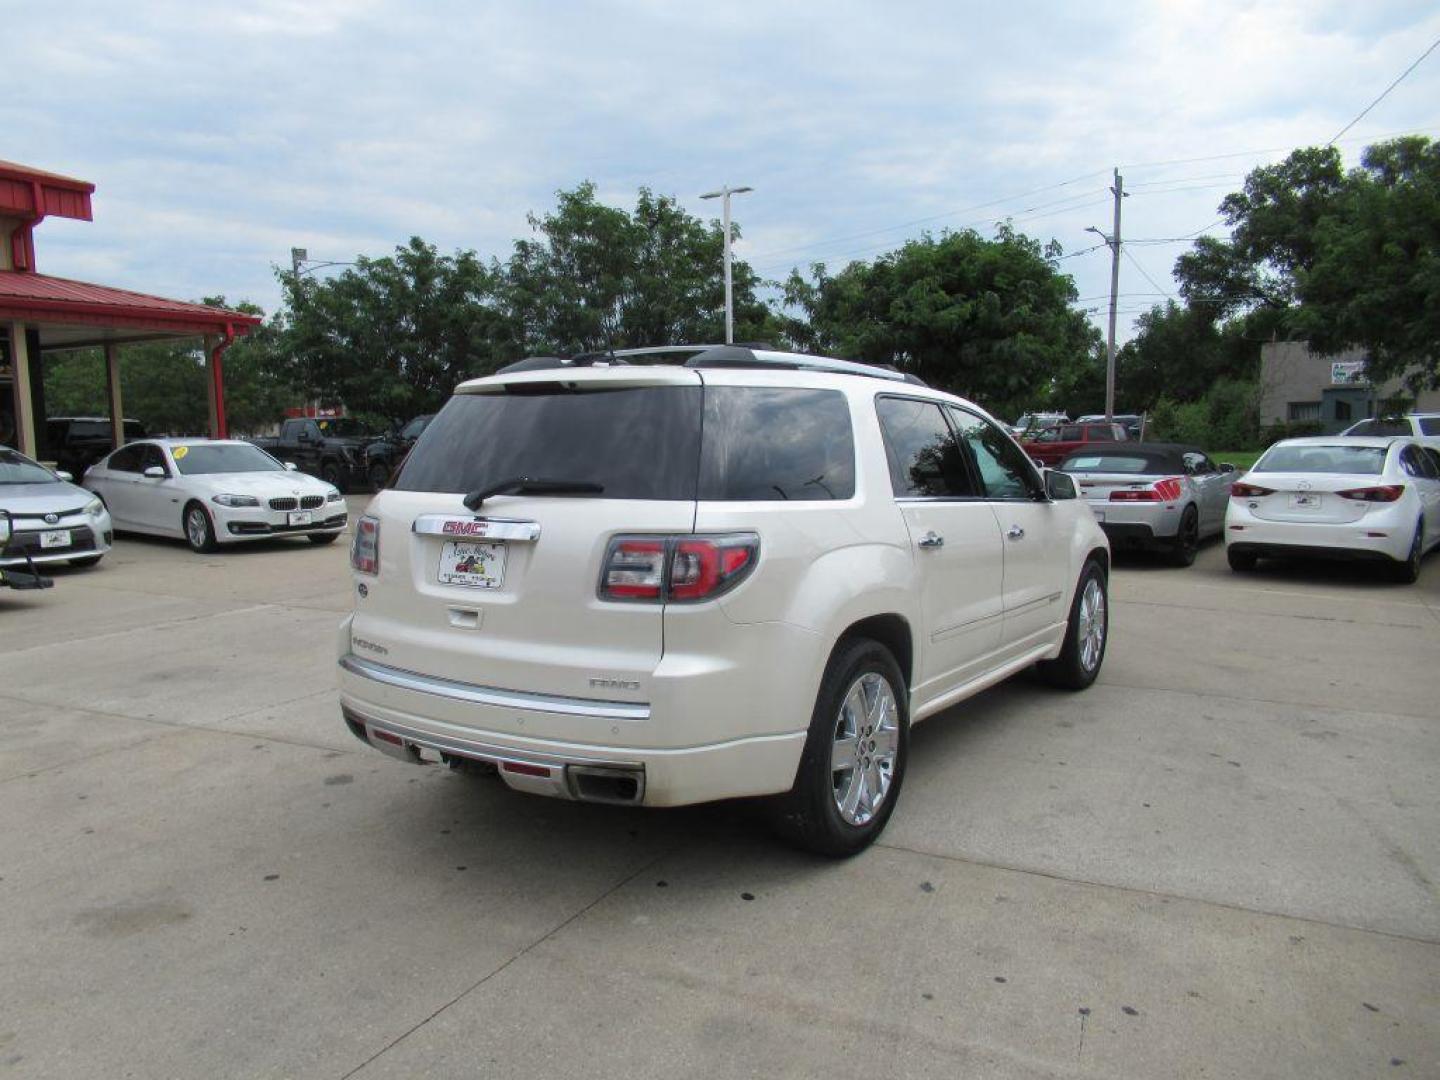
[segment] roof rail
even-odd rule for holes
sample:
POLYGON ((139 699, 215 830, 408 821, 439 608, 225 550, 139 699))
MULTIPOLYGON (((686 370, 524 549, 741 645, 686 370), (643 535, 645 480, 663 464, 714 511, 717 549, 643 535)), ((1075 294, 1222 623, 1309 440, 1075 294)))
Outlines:
POLYGON ((658 346, 609 350, 578 354, 572 357, 538 356, 526 358, 499 369, 497 374, 610 364, 628 364, 630 358, 672 355, 687 356, 683 366, 695 369, 738 369, 801 370, 872 377, 924 386, 924 382, 914 375, 901 372, 887 365, 877 365, 776 350, 765 342, 729 345, 714 344, 658 346))

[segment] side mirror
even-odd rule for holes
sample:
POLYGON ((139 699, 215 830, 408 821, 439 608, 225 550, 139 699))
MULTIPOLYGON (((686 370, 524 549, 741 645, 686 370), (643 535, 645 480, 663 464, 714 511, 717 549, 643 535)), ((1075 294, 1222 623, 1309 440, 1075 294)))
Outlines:
POLYGON ((1221 473, 1234 473, 1236 470, 1236 466, 1231 463, 1220 463, 1218 467, 1221 473))
POLYGON ((147 478, 156 479, 165 479, 167 475, 166 470, 161 466, 156 466, 152 465, 143 470, 143 476, 147 478))
POLYGON ((1046 495, 1049 499, 1057 501, 1064 500, 1072 500, 1078 498, 1078 492, 1074 479, 1069 474, 1053 469, 1047 469, 1044 474, 1046 495))
POLYGON ((290 461, 283 462, 284 468, 288 471, 297 471, 299 466, 295 463, 290 461))
POLYGON ((1032 463, 1039 469, 1043 471, 1049 468, 1047 464, 1039 458, 1031 456, 1032 463))
POLYGON ((64 470, 56 470, 54 475, 60 480, 66 482, 73 482, 74 478, 73 474, 64 470))

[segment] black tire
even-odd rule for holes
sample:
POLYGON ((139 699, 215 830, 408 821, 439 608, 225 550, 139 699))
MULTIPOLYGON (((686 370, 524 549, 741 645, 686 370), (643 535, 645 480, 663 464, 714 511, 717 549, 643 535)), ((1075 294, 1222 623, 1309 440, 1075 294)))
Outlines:
POLYGON ((1174 565, 1182 567, 1192 566, 1195 561, 1199 545, 1199 514, 1195 505, 1191 504, 1183 512, 1176 536, 1168 552, 1170 562, 1174 565))
POLYGON ((1238 572, 1248 572, 1254 570, 1259 559, 1254 553, 1236 551, 1232 548, 1227 548, 1227 561, 1232 570, 1238 572))
POLYGON ((213 522, 209 513, 201 503, 194 501, 187 504, 182 514, 182 530, 191 549, 198 553, 213 553, 217 547, 213 522))
POLYGON ((1079 577, 1067 623, 1066 635, 1057 659, 1040 662, 1037 666, 1041 677, 1051 685, 1070 690, 1081 690, 1090 686, 1098 676, 1108 642, 1108 581, 1103 567, 1092 558, 1085 565, 1079 577), (1098 617, 1098 635, 1090 632, 1098 617))
POLYGON ((890 651, 870 638, 856 638, 840 642, 831 656, 821 683, 793 789, 774 802, 772 820, 779 834, 799 848, 833 857, 848 857, 865 849, 883 830, 898 800, 908 759, 909 731, 909 705, 904 676, 890 651), (850 741, 858 758, 855 768, 835 768, 836 741, 850 741), (871 783, 880 784, 879 800, 867 807, 857 793, 867 791, 871 783), (846 704, 854 692, 865 705, 863 716, 846 704), (851 811, 843 810, 842 801, 851 802, 851 811), (854 729, 857 735, 846 738, 845 731, 854 729), (882 685, 888 693, 888 704, 880 689, 882 685))
POLYGON ((388 482, 391 474, 391 468, 383 462, 373 462, 367 472, 370 491, 375 494, 384 489, 388 482))
POLYGON ((1409 553, 1404 561, 1392 563, 1390 567, 1392 579, 1401 584, 1413 584, 1418 580, 1423 552, 1423 519, 1417 522, 1409 553))
POLYGON ((307 539, 313 544, 319 546, 328 545, 337 540, 340 534, 332 532, 333 533, 313 533, 307 535, 307 539))
POLYGON ((96 555, 87 557, 68 560, 68 564, 73 567, 82 568, 88 568, 97 565, 103 557, 103 555, 96 555))
POLYGON ((320 473, 320 479, 334 486, 343 493, 346 489, 343 474, 337 463, 331 462, 321 464, 320 473))

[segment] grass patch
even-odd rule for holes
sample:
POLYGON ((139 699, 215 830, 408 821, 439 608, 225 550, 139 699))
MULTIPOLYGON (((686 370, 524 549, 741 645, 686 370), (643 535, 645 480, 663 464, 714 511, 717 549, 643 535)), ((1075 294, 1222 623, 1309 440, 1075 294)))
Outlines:
POLYGON ((1230 463, 1235 465, 1237 470, 1242 472, 1249 469, 1265 450, 1241 451, 1206 451, 1208 456, 1217 463, 1230 463))

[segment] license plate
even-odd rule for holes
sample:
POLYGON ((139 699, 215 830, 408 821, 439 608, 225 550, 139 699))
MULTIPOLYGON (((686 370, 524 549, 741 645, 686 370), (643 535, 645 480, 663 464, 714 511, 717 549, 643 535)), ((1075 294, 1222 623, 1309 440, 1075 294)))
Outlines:
POLYGON ((71 542, 71 536, 69 530, 41 531, 40 538, 40 545, 42 549, 56 548, 69 546, 71 542))
POLYGON ((438 570, 438 580, 442 583, 478 588, 494 589, 499 588, 503 579, 506 552, 504 544, 448 541, 442 546, 438 570))
POLYGON ((1295 509, 1312 510, 1320 509, 1323 497, 1317 493, 1295 493, 1290 496, 1290 506, 1295 509))
POLYGON ((313 513, 310 511, 296 511, 288 513, 288 524, 292 526, 313 524, 313 513))

